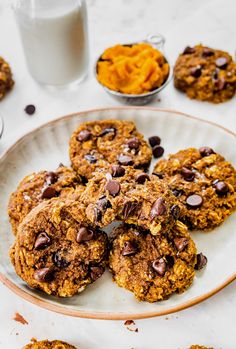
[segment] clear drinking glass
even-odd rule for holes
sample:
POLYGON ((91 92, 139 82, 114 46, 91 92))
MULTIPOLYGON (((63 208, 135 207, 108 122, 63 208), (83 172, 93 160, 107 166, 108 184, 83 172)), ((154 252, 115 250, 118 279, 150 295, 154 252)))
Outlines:
POLYGON ((20 32, 28 69, 33 78, 40 83, 50 85, 65 85, 76 82, 80 82, 87 75, 89 56, 88 29, 87 22, 87 12, 85 0, 16 0, 13 6, 20 32))

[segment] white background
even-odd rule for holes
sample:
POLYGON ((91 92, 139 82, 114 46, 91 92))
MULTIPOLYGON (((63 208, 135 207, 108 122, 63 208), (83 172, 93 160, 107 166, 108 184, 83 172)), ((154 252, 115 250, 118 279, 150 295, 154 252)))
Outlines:
MULTIPOLYGON (((201 42, 209 46, 224 49, 235 55, 236 33, 236 0, 115 0, 88 0, 91 52, 91 64, 90 73, 86 81, 72 90, 50 90, 37 85, 28 74, 25 64, 19 37, 12 13, 9 7, 9 0, 0 0, 0 54, 11 63, 16 83, 13 91, 0 104, 0 114, 4 117, 5 129, 4 135, 0 142, 0 154, 4 151, 11 143, 28 130, 48 120, 65 114, 96 107, 114 106, 119 104, 104 93, 93 77, 92 69, 95 59, 104 48, 118 42, 127 42, 142 39, 149 33, 161 32, 167 38, 165 51, 173 64, 178 54, 185 46, 201 42), (37 113, 29 118, 24 112, 24 106, 31 103, 37 106, 37 113)), ((0 349, 22 348, 32 337, 53 339, 58 338, 68 341, 82 349, 121 349, 125 348, 148 349, 186 349, 190 344, 197 343, 224 349, 236 349, 235 320, 236 298, 236 283, 233 283, 215 296, 199 305, 179 313, 163 317, 137 321, 138 333, 128 331, 122 321, 101 321, 70 318, 52 313, 32 305, 18 298, 4 286, 0 284, 0 349), (22 314, 30 324, 24 325, 16 322, 12 319, 16 311, 22 314)), ((153 102, 152 106, 172 108, 216 122, 236 132, 236 106, 235 99, 220 105, 214 105, 189 100, 174 89, 172 83, 160 94, 160 101, 153 102)), ((225 256, 225 266, 227 269, 227 256, 225 256)))

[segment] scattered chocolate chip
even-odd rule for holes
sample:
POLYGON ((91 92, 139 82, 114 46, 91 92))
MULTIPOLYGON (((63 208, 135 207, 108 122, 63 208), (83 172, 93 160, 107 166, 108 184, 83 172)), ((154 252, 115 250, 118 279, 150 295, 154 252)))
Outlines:
POLYGON ((124 206, 122 213, 122 214, 125 220, 126 219, 130 216, 133 215, 134 215, 135 212, 140 208, 140 204, 137 202, 133 202, 129 201, 125 203, 124 206))
POLYGON ((37 237, 35 242, 34 247, 36 250, 40 250, 45 248, 49 246, 51 244, 51 240, 49 236, 48 236, 46 232, 41 232, 37 237))
POLYGON ((123 155, 119 155, 118 158, 118 162, 122 165, 126 166, 133 165, 133 161, 131 157, 129 156, 123 155))
POLYGON ((90 131, 88 130, 82 130, 77 136, 77 140, 81 142, 84 142, 90 139, 92 135, 90 131))
POLYGON ((213 184, 213 188, 214 187, 217 194, 219 195, 223 195, 227 194, 227 193, 229 190, 229 188, 227 184, 223 181, 217 181, 217 182, 213 184))
POLYGON ((224 78, 222 76, 221 78, 214 80, 214 85, 216 89, 220 91, 224 89, 226 86, 226 82, 224 78))
POLYGON ((107 128, 102 131, 99 136, 102 137, 108 134, 111 134, 112 136, 112 140, 116 135, 116 129, 112 127, 113 128, 107 128))
POLYGON ((124 324, 126 326, 135 325, 135 322, 132 320, 126 320, 124 324))
POLYGON ((125 256, 130 256, 136 254, 138 251, 136 244, 134 244, 134 243, 130 241, 126 241, 124 244, 124 246, 122 250, 122 255, 125 256))
POLYGON ((158 158, 162 156, 164 152, 164 148, 159 145, 157 145, 153 147, 152 150, 153 156, 156 158, 158 158))
POLYGON ((195 266, 195 270, 199 270, 203 268, 207 263, 207 257, 205 256, 201 253, 200 253, 198 254, 197 255, 197 261, 195 266))
POLYGON ((217 58, 215 62, 217 67, 221 69, 226 69, 228 64, 228 60, 224 57, 220 57, 218 58, 217 58))
POLYGON ((96 163, 97 161, 96 157, 94 155, 88 154, 84 156, 87 161, 91 163, 96 163))
POLYGON ((105 190, 108 190, 109 194, 113 196, 119 195, 118 194, 120 191, 120 183, 118 181, 114 180, 109 180, 106 185, 105 188, 105 190))
POLYGON ((173 189, 172 192, 175 197, 181 197, 179 196, 183 195, 183 193, 184 193, 182 189, 173 189))
POLYGON ((180 214, 180 208, 179 206, 175 204, 175 205, 172 206, 170 210, 171 214, 174 218, 175 219, 177 220, 179 218, 180 214))
POLYGON ((128 140, 127 144, 130 149, 138 150, 140 146, 140 142, 138 138, 135 137, 133 138, 129 140, 128 140))
POLYGON ((183 54, 190 54, 195 53, 195 48, 193 47, 188 46, 184 49, 183 54))
POLYGON ((193 194, 193 195, 188 196, 186 200, 186 202, 189 208, 195 209, 200 207, 202 205, 203 201, 202 197, 201 196, 197 194, 193 194))
POLYGON ((57 182, 58 178, 58 175, 54 172, 48 172, 46 175, 46 182, 48 186, 49 186, 57 182))
POLYGON ((164 275, 166 271, 166 263, 164 259, 163 258, 159 258, 161 259, 158 259, 154 261, 153 261, 152 265, 153 269, 157 272, 159 276, 164 276, 164 275))
POLYGON ((94 236, 94 234, 93 230, 86 227, 81 227, 78 232, 77 235, 76 240, 78 243, 92 240, 94 236))
POLYGON ((200 149, 199 147, 199 151, 201 155, 201 156, 206 157, 204 156, 208 156, 212 154, 215 154, 214 150, 212 148, 208 147, 201 147, 200 149))
POLYGON ((67 267, 71 263, 65 259, 62 254, 63 254, 63 251, 58 251, 54 253, 52 258, 53 262, 58 268, 63 269, 67 267))
POLYGON ((163 198, 158 198, 153 205, 150 213, 150 218, 153 219, 158 216, 163 215, 165 214, 166 210, 165 202, 163 198))
POLYGON ((41 268, 43 269, 39 269, 34 272, 34 279, 39 282, 49 282, 53 280, 53 273, 51 269, 49 268, 41 268))
POLYGON ((177 238, 174 238, 174 242, 175 246, 179 252, 183 251, 186 246, 188 245, 189 241, 189 239, 182 237, 183 238, 179 237, 175 237, 177 238))
POLYGON ((103 274, 105 270, 103 267, 99 266, 94 266, 90 267, 90 275, 93 281, 95 281, 100 278, 103 274))
POLYGON ((112 172, 112 176, 115 177, 121 177, 125 174, 125 170, 122 166, 118 165, 112 165, 111 170, 112 172))
POLYGON ((34 105, 30 104, 31 105, 27 105, 24 110, 25 110, 25 112, 29 115, 33 115, 35 113, 36 109, 36 107, 34 105))
POLYGON ((213 55, 214 55, 214 51, 213 51, 210 49, 206 47, 203 48, 202 57, 209 57, 213 55))
POLYGON ((148 174, 144 173, 141 173, 137 175, 136 178, 136 182, 139 184, 144 184, 146 180, 149 181, 150 179, 148 174))
POLYGON ((185 167, 183 167, 181 171, 181 173, 184 179, 185 180, 189 182, 193 181, 195 177, 195 176, 194 172, 185 167))
POLYGON ((152 148, 157 145, 160 145, 161 141, 161 138, 158 136, 153 136, 148 138, 149 143, 152 148))
POLYGON ((57 192, 56 189, 50 186, 46 187, 43 191, 41 196, 42 198, 43 199, 50 199, 57 196, 57 192))
POLYGON ((202 70, 201 66, 195 66, 197 67, 193 67, 190 69, 190 73, 193 77, 197 78, 201 76, 202 70))
POLYGON ((160 179, 163 179, 164 178, 164 174, 160 172, 155 172, 151 173, 155 176, 156 176, 160 179))

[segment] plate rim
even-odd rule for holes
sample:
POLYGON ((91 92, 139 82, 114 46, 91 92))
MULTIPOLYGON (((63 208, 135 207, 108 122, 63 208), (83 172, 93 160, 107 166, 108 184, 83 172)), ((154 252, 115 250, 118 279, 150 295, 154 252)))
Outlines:
MULTIPOLYGON (((0 271, 0 281, 8 288, 21 298, 33 304, 54 312, 69 316, 92 319, 111 320, 125 320, 130 318, 135 319, 142 319, 166 315, 180 311, 195 305, 209 298, 224 288, 236 279, 236 272, 229 277, 213 289, 203 294, 177 306, 173 306, 164 310, 148 311, 136 313, 99 312, 69 309, 68 309, 60 305, 50 303, 46 300, 39 299, 34 295, 28 293, 9 279, 0 271)), ((182 117, 186 117, 197 121, 212 125, 232 135, 236 138, 236 133, 212 121, 207 120, 182 112, 169 108, 161 108, 142 106, 144 107, 136 106, 118 106, 116 107, 106 107, 89 109, 65 115, 49 121, 38 126, 23 134, 13 143, 6 149, 0 157, 0 162, 2 162, 12 150, 26 138, 30 136, 35 132, 43 128, 55 124, 60 121, 69 119, 75 116, 82 118, 84 114, 88 115, 90 113, 119 110, 125 110, 129 109, 134 110, 150 110, 160 112, 168 112, 182 117)))

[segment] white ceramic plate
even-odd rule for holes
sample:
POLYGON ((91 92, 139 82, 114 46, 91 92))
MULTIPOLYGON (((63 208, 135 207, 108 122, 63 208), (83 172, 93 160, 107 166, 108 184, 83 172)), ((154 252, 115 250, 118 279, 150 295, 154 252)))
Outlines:
POLYGON ((208 263, 204 271, 197 272, 194 283, 188 291, 180 295, 173 295, 169 300, 152 304, 136 301, 132 293, 120 288, 111 280, 111 276, 108 271, 100 280, 87 288, 84 292, 69 299, 61 299, 47 296, 40 292, 30 289, 15 273, 9 261, 8 250, 14 240, 6 212, 9 195, 16 187, 19 181, 27 174, 44 169, 51 170, 55 169, 61 161, 69 166, 68 149, 68 143, 71 133, 82 121, 112 118, 134 120, 138 128, 147 137, 154 135, 160 135, 165 151, 165 155, 190 146, 198 147, 207 145, 223 155, 236 166, 236 136, 229 131, 217 125, 170 110, 160 110, 152 108, 121 107, 88 111, 64 117, 51 122, 27 134, 12 146, 0 159, 0 215, 1 219, 0 232, 0 279, 11 289, 23 298, 48 309, 68 315, 92 318, 113 319, 142 318, 166 314, 183 309, 199 302, 214 294, 236 278, 236 260, 235 256, 236 244, 236 215, 234 214, 221 226, 210 233, 196 232, 192 234, 199 251, 203 252, 208 258, 208 263))

